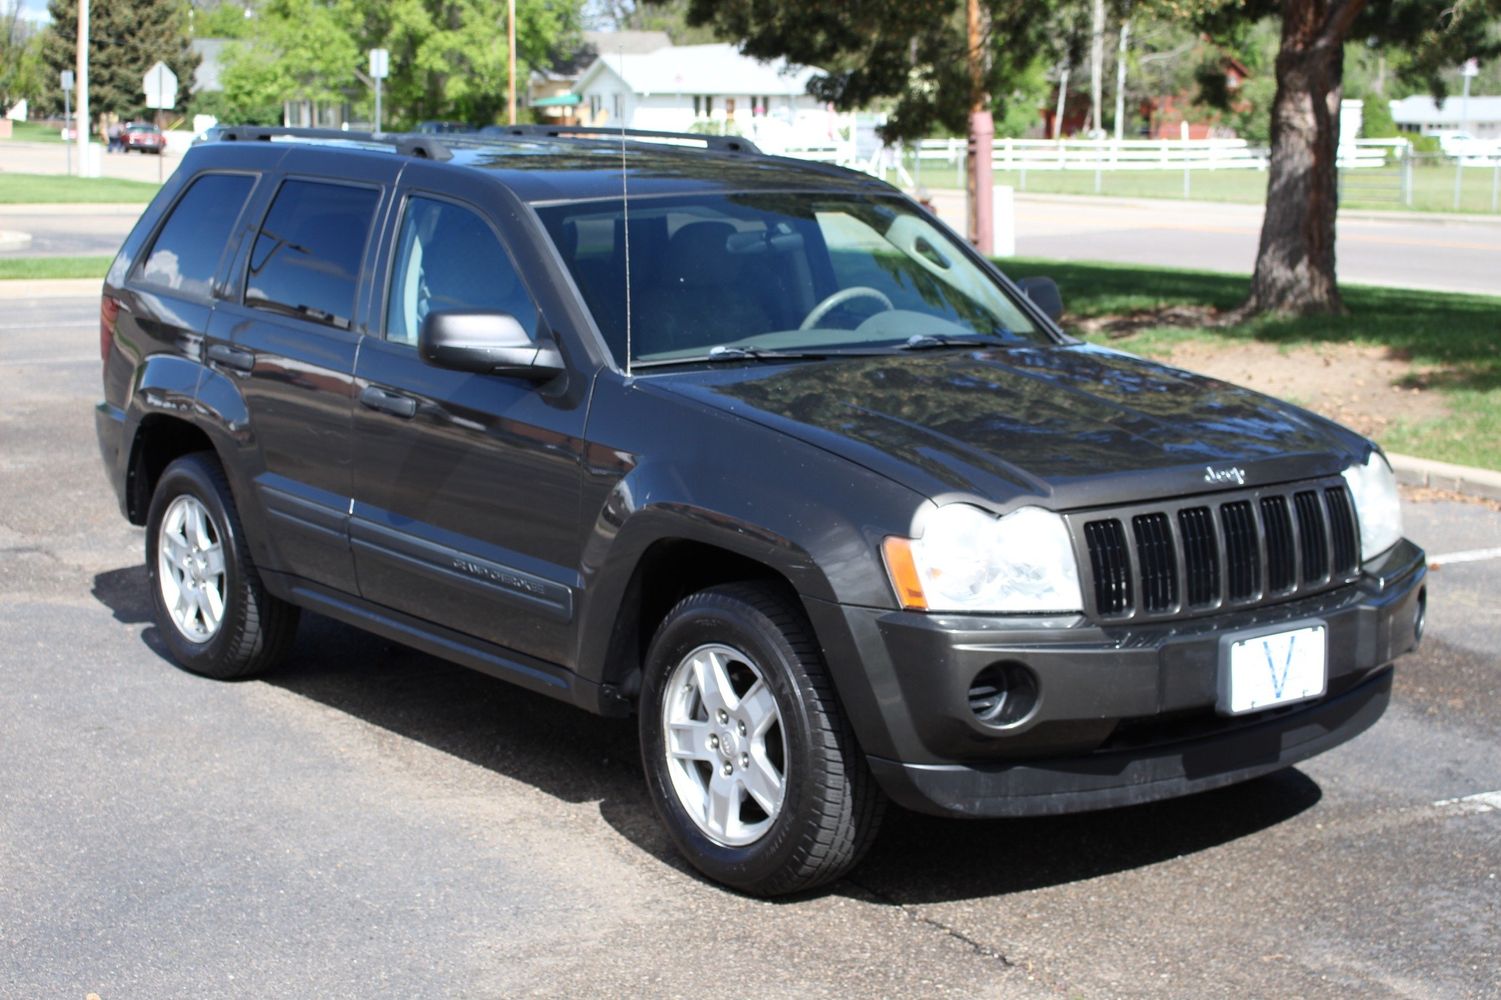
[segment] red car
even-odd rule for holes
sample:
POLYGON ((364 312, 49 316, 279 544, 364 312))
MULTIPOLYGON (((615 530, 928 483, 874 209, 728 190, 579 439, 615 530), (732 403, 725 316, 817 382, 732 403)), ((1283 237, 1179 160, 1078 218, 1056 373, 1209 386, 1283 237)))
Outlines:
POLYGON ((154 153, 159 155, 164 152, 166 141, 161 131, 156 125, 147 123, 129 123, 121 135, 121 141, 125 152, 136 150, 146 153, 154 153))

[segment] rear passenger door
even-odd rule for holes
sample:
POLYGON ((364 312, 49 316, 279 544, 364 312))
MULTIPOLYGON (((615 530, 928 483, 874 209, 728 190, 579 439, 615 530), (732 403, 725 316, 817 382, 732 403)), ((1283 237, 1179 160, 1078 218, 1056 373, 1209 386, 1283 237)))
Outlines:
POLYGON ((417 353, 417 335, 425 315, 445 309, 509 312, 534 339, 553 336, 533 294, 534 276, 524 275, 507 226, 519 223, 494 202, 494 186, 476 184, 465 201, 461 175, 445 170, 426 188, 421 179, 432 168, 415 163, 407 169, 389 238, 390 256, 372 313, 379 316, 360 350, 356 379, 354 501, 351 534, 362 595, 373 602, 543 660, 568 665, 579 559, 577 526, 586 379, 568 374, 545 386, 522 378, 451 371, 426 364, 417 353))
POLYGON ((246 240, 237 262, 238 294, 217 309, 213 325, 223 345, 214 364, 240 380, 250 420, 243 432, 257 498, 267 517, 273 564, 264 568, 341 591, 357 590, 347 533, 351 488, 351 418, 360 282, 366 270, 371 236, 400 164, 397 158, 338 156, 315 150, 290 157, 251 239, 246 240))

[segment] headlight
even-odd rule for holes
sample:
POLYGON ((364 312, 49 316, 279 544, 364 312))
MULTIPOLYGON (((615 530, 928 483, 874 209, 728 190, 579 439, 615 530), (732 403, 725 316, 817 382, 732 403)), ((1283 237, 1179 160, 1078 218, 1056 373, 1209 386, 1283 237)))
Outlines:
POLYGON ((1352 494, 1360 528, 1362 562, 1367 561, 1391 548, 1403 535, 1400 501, 1395 476, 1383 455, 1374 449, 1365 464, 1344 469, 1343 475, 1352 494))
POLYGON ((884 550, 888 572, 902 606, 916 610, 963 612, 1078 612, 1083 605, 1073 545, 1061 516, 1036 507, 1024 507, 1000 518, 968 504, 952 504, 934 509, 921 525, 921 537, 914 539, 895 537, 886 539, 884 550))

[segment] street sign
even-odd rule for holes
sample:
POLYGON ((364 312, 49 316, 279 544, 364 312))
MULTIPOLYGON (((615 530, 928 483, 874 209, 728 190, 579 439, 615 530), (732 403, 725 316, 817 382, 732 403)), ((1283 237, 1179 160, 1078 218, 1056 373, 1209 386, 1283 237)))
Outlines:
POLYGON ((378 80, 388 77, 389 55, 389 50, 381 48, 369 50, 369 72, 371 77, 378 80))
POLYGON ((157 61, 146 73, 143 79, 143 89, 146 96, 146 106, 155 109, 170 109, 175 106, 178 78, 164 62, 157 61))
POLYGON ((73 91, 74 87, 74 72, 71 70, 62 70, 60 73, 60 84, 61 88, 65 93, 73 91))
POLYGON ((1467 78, 1472 78, 1477 76, 1479 72, 1478 59, 1472 58, 1466 61, 1462 67, 1462 75, 1467 78))

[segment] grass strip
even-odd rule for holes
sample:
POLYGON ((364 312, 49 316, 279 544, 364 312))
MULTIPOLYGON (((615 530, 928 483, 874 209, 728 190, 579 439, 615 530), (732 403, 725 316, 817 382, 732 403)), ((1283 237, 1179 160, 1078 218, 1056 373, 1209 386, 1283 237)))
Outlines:
POLYGON ((49 280, 56 279, 103 278, 113 258, 109 256, 58 256, 54 257, 0 257, 0 280, 49 280))
POLYGON ((71 203, 146 203, 160 190, 156 183, 112 178, 83 178, 64 175, 32 174, 0 172, 0 204, 71 203))

